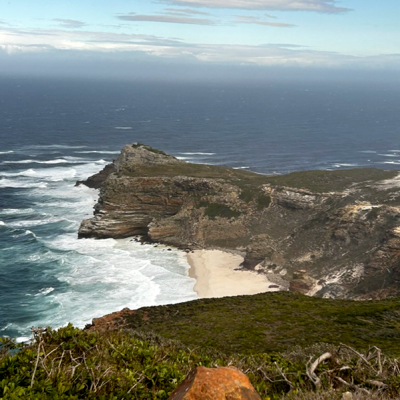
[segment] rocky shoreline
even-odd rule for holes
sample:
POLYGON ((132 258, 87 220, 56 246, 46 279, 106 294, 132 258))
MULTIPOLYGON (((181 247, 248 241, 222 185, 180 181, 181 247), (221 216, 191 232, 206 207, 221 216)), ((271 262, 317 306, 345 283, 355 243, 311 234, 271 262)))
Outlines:
POLYGON ((95 207, 94 218, 82 221, 78 237, 119 238, 140 235, 150 242, 159 242, 185 249, 229 249, 245 253, 243 268, 266 274, 269 280, 277 279, 284 280, 291 291, 328 298, 377 299, 399 295, 400 273, 400 182, 397 177, 398 172, 373 169, 299 172, 280 176, 268 176, 222 167, 187 163, 148 146, 136 143, 124 147, 116 160, 102 171, 82 183, 90 187, 100 188, 99 200, 95 207))

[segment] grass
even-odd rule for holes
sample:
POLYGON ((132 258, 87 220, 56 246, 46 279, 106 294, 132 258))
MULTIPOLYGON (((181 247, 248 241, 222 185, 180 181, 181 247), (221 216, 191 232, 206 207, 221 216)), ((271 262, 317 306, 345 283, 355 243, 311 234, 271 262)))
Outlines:
POLYGON ((320 170, 295 172, 284 175, 264 175, 242 170, 237 170, 225 167, 182 162, 163 165, 127 166, 119 172, 120 176, 143 177, 175 177, 180 176, 220 180, 222 182, 236 186, 240 189, 240 199, 248 203, 255 202, 259 211, 268 206, 269 202, 262 190, 262 185, 284 186, 311 191, 315 193, 340 192, 350 188, 356 187, 363 190, 363 201, 370 201, 374 203, 398 204, 399 200, 397 189, 380 190, 372 186, 377 182, 397 177, 398 171, 390 171, 370 168, 330 171, 320 170))
POLYGON ((263 184, 269 184, 304 189, 320 193, 322 192, 341 191, 355 184, 368 181, 370 184, 382 180, 394 178, 399 172, 368 168, 332 171, 320 170, 295 172, 283 175, 262 175, 249 171, 237 170, 225 167, 209 165, 187 163, 183 162, 181 163, 162 165, 150 165, 138 168, 133 172, 128 169, 124 171, 124 175, 139 176, 162 176, 166 177, 185 176, 203 178, 221 179, 238 186, 242 188, 242 193, 241 198, 246 201, 251 201, 253 197, 252 189, 263 184))
POLYGON ((360 350, 367 350, 369 346, 376 345, 389 354, 399 356, 400 322, 399 300, 393 299, 358 302, 346 300, 320 299, 287 292, 269 293, 250 296, 242 296, 214 299, 204 299, 178 304, 154 307, 145 307, 123 316, 123 325, 129 328, 153 331, 167 338, 176 339, 188 346, 211 347, 227 354, 239 353, 250 354, 265 352, 285 351, 295 344, 302 347, 319 342, 335 344, 345 343, 360 350))

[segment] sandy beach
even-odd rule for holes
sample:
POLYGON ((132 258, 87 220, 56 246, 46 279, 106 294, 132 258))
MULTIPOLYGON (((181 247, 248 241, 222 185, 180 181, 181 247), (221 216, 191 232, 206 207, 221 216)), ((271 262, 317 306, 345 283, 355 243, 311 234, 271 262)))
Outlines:
POLYGON ((191 253, 188 253, 187 257, 190 265, 189 275, 197 280, 194 289, 201 298, 205 298, 255 294, 258 293, 279 290, 275 287, 270 287, 271 285, 275 286, 273 282, 269 281, 265 275, 259 274, 254 272, 239 270, 243 257, 238 255, 218 250, 197 250, 191 253))

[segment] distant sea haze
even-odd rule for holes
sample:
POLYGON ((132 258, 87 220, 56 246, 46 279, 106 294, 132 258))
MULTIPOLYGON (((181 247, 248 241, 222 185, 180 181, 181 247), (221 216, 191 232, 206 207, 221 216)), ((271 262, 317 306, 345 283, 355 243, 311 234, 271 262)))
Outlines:
POLYGON ((123 145, 133 142, 142 142, 163 150, 185 161, 229 166, 269 174, 278 174, 299 170, 365 167, 399 170, 400 162, 399 135, 399 87, 359 84, 299 83, 269 82, 253 86, 229 85, 191 85, 7 79, 0 82, 0 334, 27 339, 31 326, 61 326, 70 322, 82 327, 93 318, 126 307, 137 308, 142 306, 186 301, 196 298, 184 253, 162 247, 143 246, 131 240, 108 240, 77 239, 77 230, 81 220, 91 216, 98 192, 74 184, 101 169, 118 154, 123 145))

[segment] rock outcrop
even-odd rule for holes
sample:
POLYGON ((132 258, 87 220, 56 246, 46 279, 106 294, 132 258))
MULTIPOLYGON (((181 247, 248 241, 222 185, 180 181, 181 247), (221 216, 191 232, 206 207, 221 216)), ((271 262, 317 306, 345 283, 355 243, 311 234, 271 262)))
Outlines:
POLYGON ((186 163, 151 147, 135 143, 124 147, 118 158, 109 166, 83 183, 100 188, 99 200, 95 207, 94 218, 82 221, 78 237, 117 238, 140 235, 153 242, 160 242, 182 248, 201 248, 214 247, 244 251, 246 255, 243 267, 286 281, 291 290, 324 297, 359 298, 378 298, 399 294, 400 278, 400 240, 399 236, 400 192, 400 180, 396 179, 397 172, 371 169, 331 171, 310 171, 278 176, 265 176, 246 171, 214 166, 186 163))
POLYGON ((168 400, 258 400, 262 400, 251 384, 247 376, 235 368, 231 367, 208 368, 202 367, 197 367, 191 371, 182 384, 175 389, 168 400))

